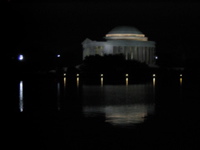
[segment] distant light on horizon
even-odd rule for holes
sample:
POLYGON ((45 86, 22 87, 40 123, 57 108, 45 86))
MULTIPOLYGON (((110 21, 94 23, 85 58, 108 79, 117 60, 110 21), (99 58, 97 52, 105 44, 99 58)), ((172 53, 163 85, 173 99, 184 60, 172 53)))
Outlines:
POLYGON ((155 56, 155 59, 158 59, 158 56, 155 56))
POLYGON ((57 54, 58 59, 60 56, 60 54, 57 54))

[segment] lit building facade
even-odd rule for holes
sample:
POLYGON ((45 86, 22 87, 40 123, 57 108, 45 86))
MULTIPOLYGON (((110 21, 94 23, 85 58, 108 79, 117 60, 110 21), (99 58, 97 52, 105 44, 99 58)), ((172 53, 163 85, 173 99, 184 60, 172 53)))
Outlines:
POLYGON ((133 27, 125 26, 121 26, 113 29, 107 34, 105 36, 106 41, 93 41, 87 38, 82 42, 83 50, 83 58, 84 60, 86 56, 95 55, 99 55, 101 56, 111 54, 111 55, 118 54, 122 54, 124 55, 126 60, 136 60, 141 62, 145 62, 146 64, 151 65, 155 64, 155 42, 153 41, 148 41, 148 38, 140 31, 137 28, 133 27))

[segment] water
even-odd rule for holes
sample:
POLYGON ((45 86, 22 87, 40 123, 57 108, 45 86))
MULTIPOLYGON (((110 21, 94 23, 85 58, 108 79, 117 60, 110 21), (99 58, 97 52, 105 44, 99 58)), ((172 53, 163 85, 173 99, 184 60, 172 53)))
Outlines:
POLYGON ((95 117, 100 114, 103 114, 105 117, 105 122, 109 123, 113 125, 124 126, 133 126, 134 124, 141 123, 143 122, 145 117, 154 113, 155 102, 154 99, 155 94, 154 92, 154 88, 151 82, 150 83, 130 85, 106 85, 99 87, 101 86, 83 86, 82 99, 83 97, 83 110, 84 116, 89 117, 95 117))
POLYGON ((70 78, 62 77, 64 78, 40 79, 26 79, 18 81, 19 108, 18 108, 20 112, 33 112, 37 111, 42 112, 46 110, 51 111, 66 111, 66 103, 70 104, 81 105, 80 113, 85 117, 94 117, 100 114, 104 114, 106 118, 105 122, 117 125, 133 124, 142 122, 146 116, 153 113, 155 105, 155 78, 145 83, 137 84, 128 84, 128 78, 125 79, 125 84, 115 85, 109 85, 103 84, 103 77, 100 78, 100 85, 80 85, 79 77, 76 78, 76 83, 70 83, 70 78), (44 99, 48 99, 48 101, 44 99))
POLYGON ((7 111, 11 114, 8 121, 9 133, 13 135, 9 141, 16 141, 19 147, 25 143, 28 143, 38 149, 80 149, 84 148, 99 149, 108 149, 112 148, 129 149, 137 147, 141 149, 146 145, 163 149, 163 147, 172 148, 184 147, 192 144, 192 147, 198 143, 199 131, 198 106, 196 101, 198 97, 196 86, 190 82, 190 78, 183 75, 153 75, 148 82, 136 82, 128 76, 125 76, 124 81, 119 84, 111 84, 107 83, 103 76, 99 76, 99 84, 88 85, 82 82, 81 74, 72 78, 64 76, 58 78, 51 76, 27 76, 23 78, 12 78, 8 81, 8 85, 6 98, 10 103, 7 107, 7 111))

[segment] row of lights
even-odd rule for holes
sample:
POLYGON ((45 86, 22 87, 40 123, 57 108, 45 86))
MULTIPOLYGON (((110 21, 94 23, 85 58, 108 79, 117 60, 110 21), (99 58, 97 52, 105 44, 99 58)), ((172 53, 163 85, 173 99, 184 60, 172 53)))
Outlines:
MULTIPOLYGON (((19 54, 18 56, 18 60, 21 61, 25 60, 24 59, 24 55, 23 54, 19 54)), ((59 58, 62 56, 59 54, 57 54, 56 57, 59 58)))
MULTIPOLYGON (((77 74, 76 73, 76 77, 79 77, 81 75, 77 74)), ((100 77, 103 77, 104 75, 105 74, 100 74, 100 77)), ((156 77, 156 74, 153 74, 152 77, 156 77)), ((130 76, 128 75, 130 74, 125 74, 126 77, 130 76)), ((181 74, 178 76, 182 77, 184 75, 181 74)), ((62 74, 65 76, 66 76, 66 73, 62 74)))
MULTIPOLYGON (((21 61, 24 59, 24 55, 23 54, 19 54, 18 56, 18 60, 21 61)), ((59 54, 57 54, 56 57, 59 58, 62 56, 59 54)), ((155 59, 158 59, 158 56, 155 56, 155 59)))

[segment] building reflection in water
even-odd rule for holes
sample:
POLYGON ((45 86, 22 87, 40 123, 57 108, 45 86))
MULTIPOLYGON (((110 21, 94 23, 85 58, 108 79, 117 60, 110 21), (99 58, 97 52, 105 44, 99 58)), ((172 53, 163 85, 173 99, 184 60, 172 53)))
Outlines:
POLYGON ((89 106, 84 107, 84 112, 86 117, 95 117, 95 115, 104 114, 105 116, 105 122, 109 123, 113 125, 126 126, 132 125, 144 122, 145 117, 146 117, 149 115, 154 113, 154 104, 133 104, 131 105, 118 105, 120 106, 115 105, 105 106, 106 107, 101 106, 97 107, 98 106, 93 107, 89 106))
POLYGON ((154 96, 154 90, 155 82, 151 83, 139 84, 130 84, 129 86, 127 82, 126 85, 105 85, 102 90, 100 90, 100 86, 88 86, 84 85, 83 88, 83 104, 84 102, 83 112, 86 117, 94 117, 98 115, 102 115, 103 114, 105 118, 105 122, 109 123, 113 125, 127 126, 139 123, 142 123, 147 116, 154 113, 154 96))
POLYGON ((19 108, 20 112, 23 112, 24 108, 24 100, 23 97, 24 99, 23 95, 24 97, 23 92, 23 81, 20 81, 19 84, 19 108))

